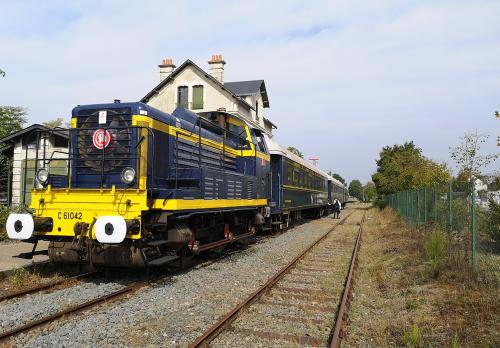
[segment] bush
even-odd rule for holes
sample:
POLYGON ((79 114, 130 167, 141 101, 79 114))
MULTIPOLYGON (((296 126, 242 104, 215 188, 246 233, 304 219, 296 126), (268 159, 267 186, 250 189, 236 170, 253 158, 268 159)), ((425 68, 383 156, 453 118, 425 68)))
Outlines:
POLYGON ((446 257, 448 244, 448 240, 446 235, 441 231, 436 229, 431 233, 430 237, 425 246, 427 258, 430 264, 431 275, 435 278, 438 277, 444 265, 446 257))
POLYGON ((381 197, 377 197, 377 198, 374 203, 374 205, 380 209, 380 210, 384 210, 387 205, 387 203, 385 199, 381 197))
POLYGON ((484 219, 481 227, 495 242, 500 243, 500 204, 496 203, 490 196, 489 201, 489 211, 485 213, 484 219))
POLYGON ((5 227, 8 216, 10 212, 10 211, 9 207, 4 205, 0 205, 0 241, 6 240, 8 238, 7 235, 5 227))

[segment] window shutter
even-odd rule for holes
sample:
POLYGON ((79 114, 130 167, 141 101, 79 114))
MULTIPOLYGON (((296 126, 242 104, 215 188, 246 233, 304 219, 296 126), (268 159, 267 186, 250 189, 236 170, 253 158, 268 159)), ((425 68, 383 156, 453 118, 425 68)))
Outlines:
POLYGON ((178 89, 178 95, 177 106, 179 107, 188 108, 188 87, 186 86, 179 86, 178 89))
POLYGON ((203 104, 203 91, 204 87, 202 86, 193 86, 193 101, 192 108, 195 109, 203 109, 204 105, 203 104))

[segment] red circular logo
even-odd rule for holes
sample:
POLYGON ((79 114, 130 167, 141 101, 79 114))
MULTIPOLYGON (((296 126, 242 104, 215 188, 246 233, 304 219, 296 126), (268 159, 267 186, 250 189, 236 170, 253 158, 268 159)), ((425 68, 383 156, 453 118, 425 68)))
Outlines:
POLYGON ((99 129, 94 132, 93 137, 93 145, 98 149, 102 150, 102 149, 107 147, 109 144, 111 140, 111 135, 107 130, 99 129))

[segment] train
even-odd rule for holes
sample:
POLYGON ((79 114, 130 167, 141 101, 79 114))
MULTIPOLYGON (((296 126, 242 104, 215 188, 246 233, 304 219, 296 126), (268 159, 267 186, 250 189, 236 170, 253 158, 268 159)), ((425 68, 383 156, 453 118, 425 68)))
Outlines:
POLYGON ((68 164, 66 174, 51 173, 51 158, 38 158, 30 211, 10 214, 5 225, 9 238, 34 243, 34 251, 39 240, 49 241, 48 254, 51 262, 85 264, 108 267, 147 267, 162 266, 210 250, 221 250, 231 243, 246 241, 257 233, 286 229, 302 218, 323 216, 331 211, 334 198, 346 203, 348 194, 344 185, 305 160, 283 148, 271 138, 238 116, 222 111, 195 113, 179 107, 171 115, 139 102, 116 102, 105 104, 79 105, 72 110, 71 127, 66 130, 69 135, 68 164))

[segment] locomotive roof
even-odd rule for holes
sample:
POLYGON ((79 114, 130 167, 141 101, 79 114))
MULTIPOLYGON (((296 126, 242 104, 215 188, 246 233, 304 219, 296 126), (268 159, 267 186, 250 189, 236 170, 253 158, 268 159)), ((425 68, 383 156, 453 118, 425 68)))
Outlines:
POLYGON ((95 104, 79 105, 72 109, 72 113, 73 117, 84 116, 88 116, 88 114, 84 115, 79 115, 80 111, 88 109, 99 109, 106 110, 104 109, 130 108, 130 114, 135 115, 146 115, 154 119, 162 121, 167 122, 168 119, 172 117, 170 114, 163 112, 144 103, 140 102, 121 102, 119 103, 109 103, 95 104))

